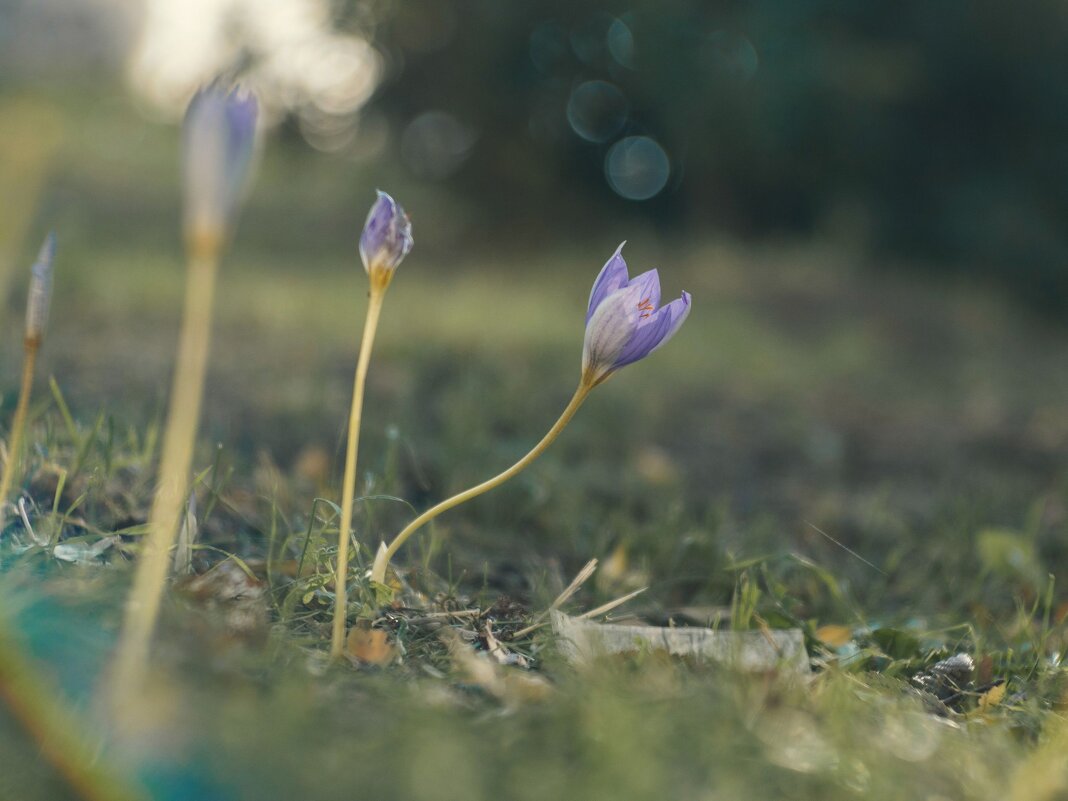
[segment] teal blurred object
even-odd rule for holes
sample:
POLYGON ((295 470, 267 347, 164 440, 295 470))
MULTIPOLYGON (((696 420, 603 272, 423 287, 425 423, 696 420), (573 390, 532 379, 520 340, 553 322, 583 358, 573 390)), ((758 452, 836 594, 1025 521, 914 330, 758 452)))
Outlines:
POLYGON ((146 797, 111 765, 99 724, 91 723, 88 711, 94 704, 90 687, 97 677, 94 662, 101 654, 90 647, 84 654, 74 649, 89 642, 77 633, 96 628, 73 616, 21 582, 43 580, 29 572, 13 578, 8 573, 0 587, 0 743, 6 759, 0 777, 0 797, 30 801, 34 799, 79 799, 83 801, 137 801, 146 797), (77 696, 64 692, 68 687, 76 690, 77 696), (55 675, 62 675, 65 681, 56 682, 55 675))

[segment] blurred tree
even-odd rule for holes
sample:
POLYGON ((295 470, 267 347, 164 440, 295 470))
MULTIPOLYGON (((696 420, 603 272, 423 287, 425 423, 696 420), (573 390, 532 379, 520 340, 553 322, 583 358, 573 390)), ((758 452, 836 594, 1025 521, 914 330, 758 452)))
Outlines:
POLYGON ((822 231, 852 237, 886 254, 937 258, 946 267, 1000 275, 1028 298, 1051 307, 1068 305, 1068 11, 1062 0, 952 2, 939 0, 872 3, 826 0, 775 3, 746 0, 656 0, 514 3, 491 0, 407 0, 379 10, 378 42, 391 66, 391 78, 375 103, 397 128, 402 158, 417 178, 441 182, 472 197, 493 197, 488 209, 534 237, 562 220, 612 218, 635 212, 669 226, 714 224, 744 235, 822 231))

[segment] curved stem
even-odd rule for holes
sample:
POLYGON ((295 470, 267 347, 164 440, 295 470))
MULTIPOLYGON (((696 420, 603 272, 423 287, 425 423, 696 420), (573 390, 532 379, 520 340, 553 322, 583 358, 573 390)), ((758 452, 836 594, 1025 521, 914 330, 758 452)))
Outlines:
POLYGON ((148 528, 125 613, 113 678, 116 702, 123 697, 136 698, 144 679, 151 638, 155 625, 166 579, 170 551, 186 499, 210 343, 213 301, 219 250, 213 243, 197 248, 195 242, 190 254, 183 316, 159 471, 158 484, 151 509, 148 528))
POLYGON ((397 551, 412 534, 424 525, 442 513, 495 488, 519 473, 541 455, 557 437, 578 410, 592 388, 587 381, 583 380, 559 418, 548 432, 534 448, 511 467, 494 477, 439 503, 416 518, 396 536, 389 546, 379 550, 374 563, 371 579, 379 583, 385 583, 385 573, 390 561, 397 551))
POLYGON ((363 336, 355 373, 352 403, 350 414, 344 475, 335 581, 335 606, 332 630, 330 655, 332 659, 339 658, 344 651, 347 614, 347 594, 346 583, 348 564, 348 552, 353 511, 359 438, 366 376, 386 288, 372 282, 363 336))
POLYGON ((27 337, 24 344, 25 352, 19 397, 13 418, 7 458, 0 484, 0 508, 6 500, 18 468, 35 369, 36 359, 40 343, 40 337, 27 337))

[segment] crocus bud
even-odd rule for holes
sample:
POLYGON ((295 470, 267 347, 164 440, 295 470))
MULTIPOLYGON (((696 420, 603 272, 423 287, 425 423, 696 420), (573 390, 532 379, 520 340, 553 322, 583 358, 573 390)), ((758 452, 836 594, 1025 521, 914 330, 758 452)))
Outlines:
POLYGON ((374 286, 387 286, 392 277, 394 271, 413 246, 410 220, 400 205, 387 193, 378 190, 378 198, 369 213, 359 243, 360 256, 374 286))
POLYGON ((39 342, 43 337, 47 326, 53 282, 53 270, 56 242, 55 232, 50 232, 45 238, 36 260, 31 269, 31 280, 28 293, 25 336, 27 341, 39 342))
POLYGON ((184 181, 186 234, 193 247, 216 248, 229 231, 250 170, 254 145, 258 105, 252 93, 237 89, 226 91, 215 83, 199 90, 191 100, 185 117, 183 135, 183 175, 184 181))
POLYGON ((583 381, 589 386, 596 386, 620 368, 644 358, 667 342, 683 324, 690 310, 691 296, 685 292, 677 299, 660 308, 660 280, 655 268, 630 280, 626 264, 621 254, 622 243, 599 274, 593 285, 587 313, 582 368, 583 381))

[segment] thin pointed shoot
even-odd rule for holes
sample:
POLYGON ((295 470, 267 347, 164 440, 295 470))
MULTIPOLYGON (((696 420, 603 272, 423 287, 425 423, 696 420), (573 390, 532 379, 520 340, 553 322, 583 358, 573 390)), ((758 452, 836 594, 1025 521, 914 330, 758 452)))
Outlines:
POLYGON ((52 290, 56 240, 54 232, 48 234, 31 269, 31 278, 28 292, 26 324, 24 342, 24 359, 20 390, 7 447, 7 459, 0 477, 0 522, 2 522, 4 504, 18 471, 38 352, 46 329, 52 290))
POLYGON ((31 280, 28 292, 25 335, 27 339, 42 340, 47 326, 52 293, 54 260, 56 247, 56 237, 54 232, 50 232, 45 239, 38 256, 31 269, 31 280))

